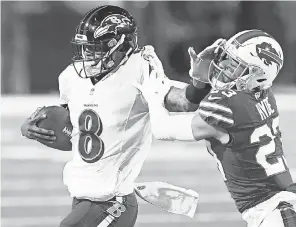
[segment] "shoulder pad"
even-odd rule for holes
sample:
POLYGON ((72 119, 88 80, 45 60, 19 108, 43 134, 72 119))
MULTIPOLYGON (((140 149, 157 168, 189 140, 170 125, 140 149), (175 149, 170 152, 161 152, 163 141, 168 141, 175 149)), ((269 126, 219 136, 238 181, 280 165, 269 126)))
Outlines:
POLYGON ((237 94, 236 93, 236 92, 232 90, 227 90, 219 91, 213 90, 200 102, 199 109, 199 113, 202 119, 209 124, 215 127, 226 128, 224 129, 232 128, 234 125, 234 116, 233 111, 230 105, 229 104, 229 99, 237 94))

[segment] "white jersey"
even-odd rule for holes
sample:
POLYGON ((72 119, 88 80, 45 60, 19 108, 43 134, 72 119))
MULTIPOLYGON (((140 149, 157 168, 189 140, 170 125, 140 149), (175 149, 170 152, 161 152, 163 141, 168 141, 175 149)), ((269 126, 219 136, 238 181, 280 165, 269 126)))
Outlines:
POLYGON ((143 59, 140 53, 134 53, 125 64, 112 74, 94 85, 92 83, 90 79, 85 79, 78 76, 72 64, 69 66, 60 74, 59 81, 60 96, 63 102, 68 104, 70 112, 70 116, 73 127, 72 138, 72 143, 73 159, 66 164, 63 175, 65 183, 72 197, 83 198, 89 198, 93 200, 104 201, 116 196, 121 196, 133 193, 135 180, 139 174, 144 161, 151 147, 152 137, 148 108, 140 93, 133 85, 136 82, 141 82, 145 72, 149 74, 149 67, 148 62, 143 59))

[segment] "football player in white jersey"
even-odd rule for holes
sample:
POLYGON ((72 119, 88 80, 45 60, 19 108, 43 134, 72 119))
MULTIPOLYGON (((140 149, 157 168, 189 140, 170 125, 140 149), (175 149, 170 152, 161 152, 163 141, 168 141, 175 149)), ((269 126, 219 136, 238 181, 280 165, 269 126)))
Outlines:
MULTIPOLYGON (((137 89, 132 85, 136 82, 141 83, 143 79, 149 75, 149 64, 142 49, 138 48, 137 41, 137 27, 134 19, 125 9, 111 5, 94 8, 83 17, 78 26, 72 42, 75 53, 72 62, 59 76, 59 86, 61 105, 70 111, 71 122, 73 126, 72 141, 73 159, 66 164, 63 175, 64 182, 73 198, 73 211, 61 222, 60 227, 82 227, 113 226, 132 227, 136 220, 138 210, 137 203, 134 193, 134 184, 144 162, 151 147, 152 137, 148 106, 137 89)), ((55 140, 53 132, 45 130, 36 126, 37 119, 27 119, 22 126, 22 134, 28 138, 42 140, 49 142, 55 140)), ((186 110, 196 108, 196 104, 192 104, 186 99, 180 101, 178 95, 175 103, 173 99, 177 93, 185 92, 187 87, 192 87, 185 84, 171 82, 177 87, 172 90, 166 98, 172 109, 186 110)), ((205 95, 210 90, 196 89, 205 95)))
MULTIPOLYGON (((170 140, 198 141, 205 138, 208 151, 215 159, 228 190, 244 220, 248 223, 248 227, 296 227, 296 214, 295 210, 296 198, 296 185, 293 181, 287 164, 283 150, 279 125, 279 114, 275 98, 271 88, 274 80, 282 68, 284 60, 281 46, 271 35, 260 30, 246 30, 238 33, 225 42, 220 43, 213 58, 208 65, 208 81, 214 89, 201 101, 197 112, 174 115, 170 115, 163 105, 164 98, 171 84, 166 85, 166 80, 161 63, 154 52, 150 54, 150 61, 155 65, 150 77, 145 78, 143 83, 135 86, 141 90, 143 95, 148 102, 152 132, 156 138, 170 140)), ((207 75, 203 75, 201 79, 205 79, 207 75)))

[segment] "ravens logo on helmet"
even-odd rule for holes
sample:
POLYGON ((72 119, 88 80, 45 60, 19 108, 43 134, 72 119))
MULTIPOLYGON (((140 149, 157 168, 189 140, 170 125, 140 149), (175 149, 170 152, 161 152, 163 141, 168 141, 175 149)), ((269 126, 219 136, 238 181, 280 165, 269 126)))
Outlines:
POLYGON ((95 8, 88 12, 82 19, 76 29, 76 31, 72 41, 74 53, 73 59, 74 63, 73 64, 79 76, 86 78, 95 78, 99 80, 118 67, 126 61, 129 57, 137 48, 137 28, 136 23, 132 15, 122 8, 115 6, 107 5, 95 8))

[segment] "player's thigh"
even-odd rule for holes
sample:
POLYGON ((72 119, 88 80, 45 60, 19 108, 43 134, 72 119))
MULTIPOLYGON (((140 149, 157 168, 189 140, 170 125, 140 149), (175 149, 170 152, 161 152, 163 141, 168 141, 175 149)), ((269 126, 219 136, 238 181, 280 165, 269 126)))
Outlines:
POLYGON ((293 206, 292 205, 287 203, 282 203, 284 204, 280 204, 279 207, 274 210, 267 216, 265 218, 261 224, 260 227, 296 227, 296 213, 293 206))
POLYGON ((119 226, 122 227, 133 227, 137 218, 138 210, 136 199, 133 194, 134 199, 129 196, 125 197, 125 201, 119 203, 115 201, 107 202, 94 202, 87 200, 78 200, 74 199, 73 204, 73 208, 69 215, 61 221, 60 227, 115 227, 119 226))

